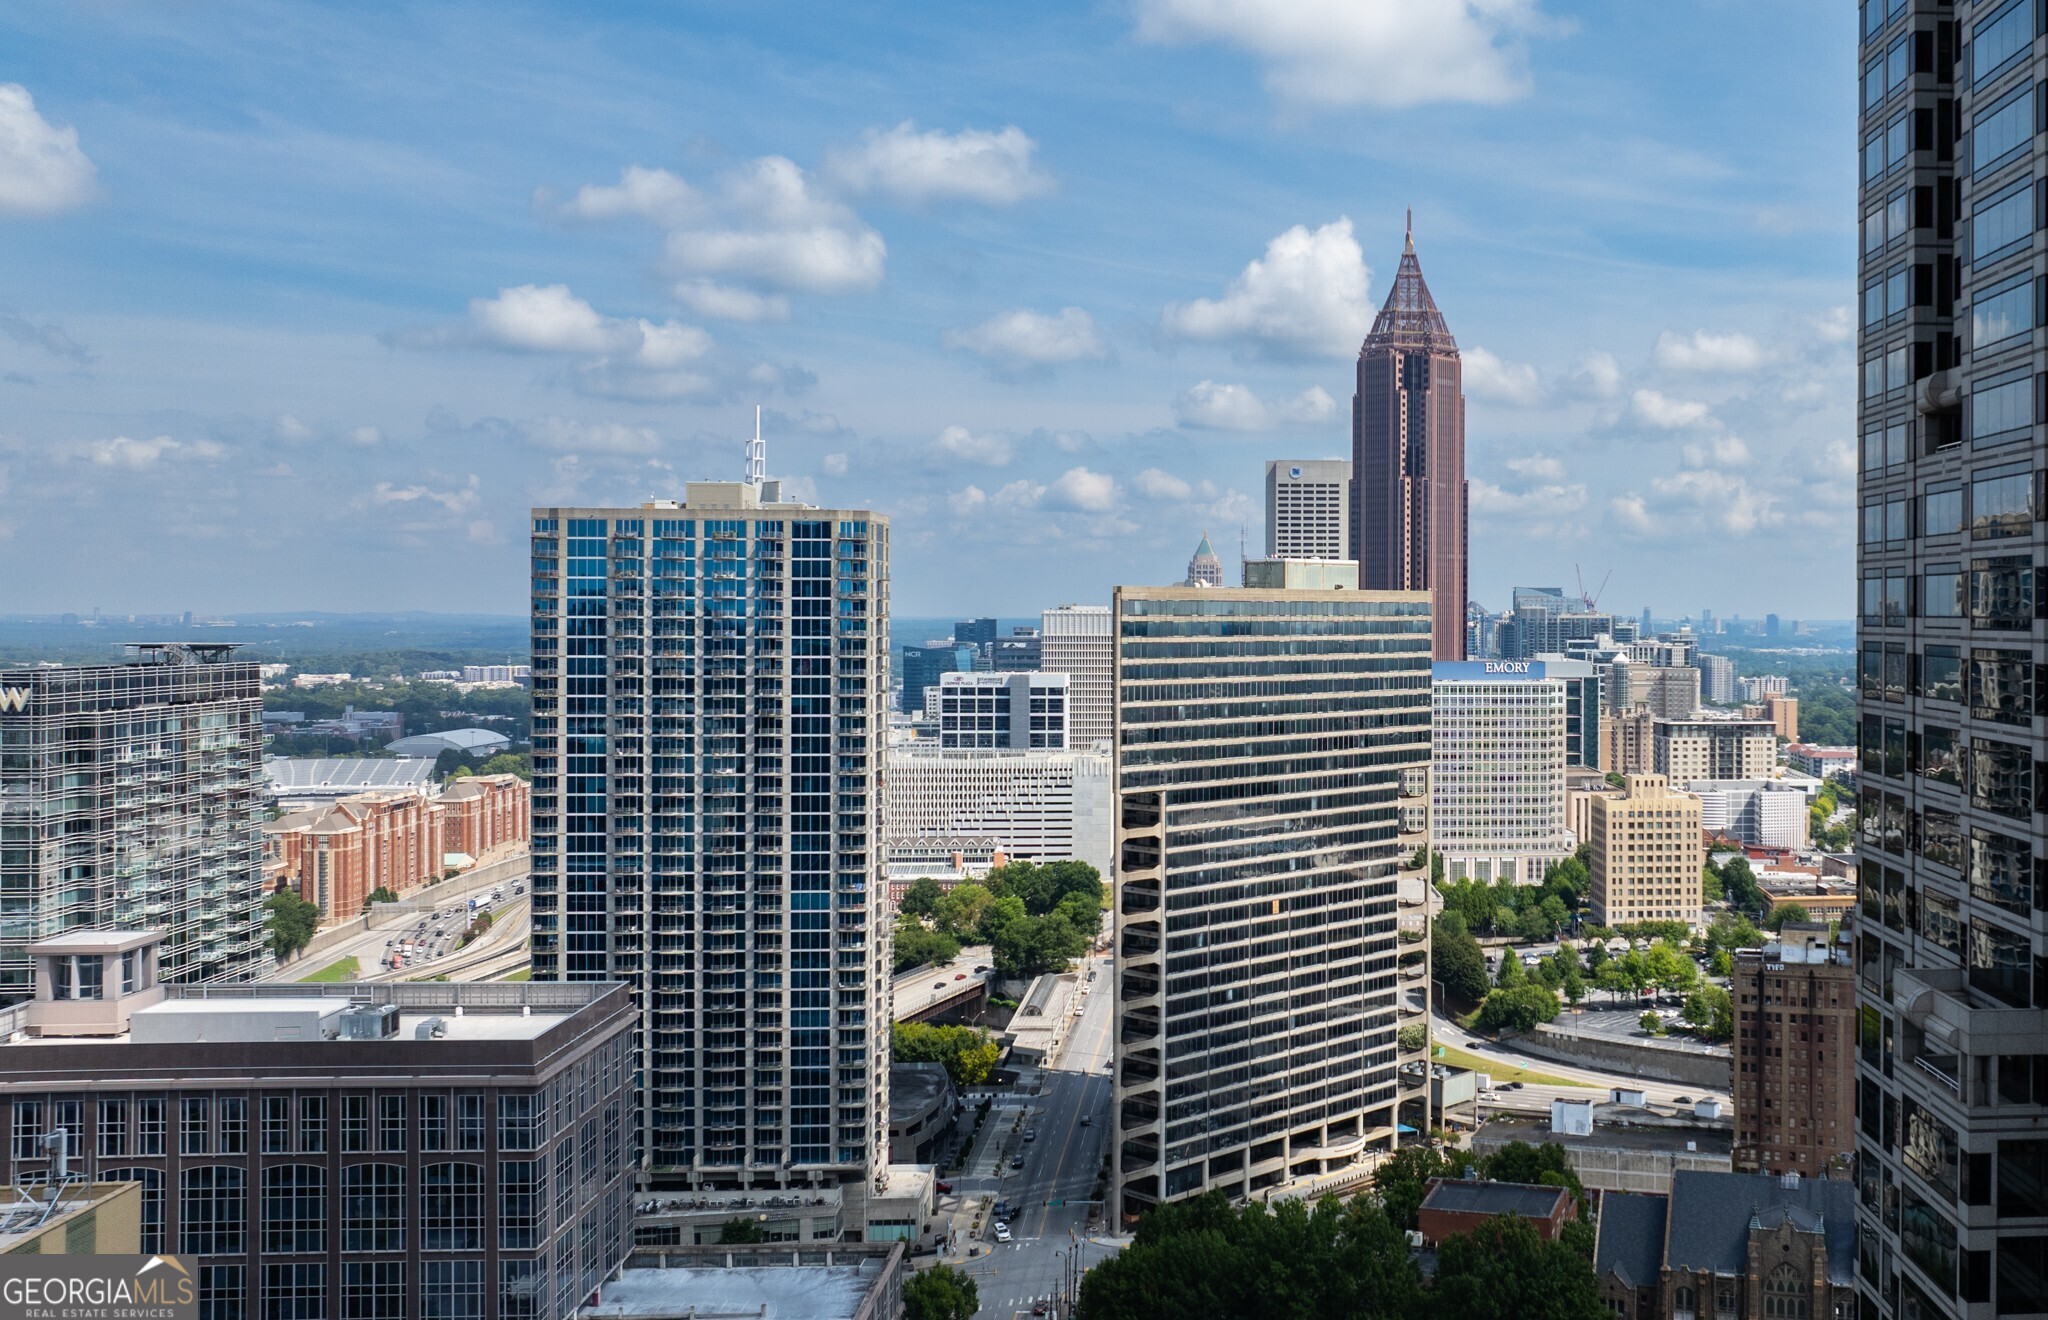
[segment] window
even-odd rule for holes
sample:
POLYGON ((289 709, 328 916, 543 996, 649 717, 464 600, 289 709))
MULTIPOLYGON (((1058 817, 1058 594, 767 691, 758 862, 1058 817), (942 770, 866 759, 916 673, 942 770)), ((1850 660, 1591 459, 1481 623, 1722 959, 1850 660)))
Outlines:
POLYGON ((1771 1320, 1807 1320, 1809 1314, 1810 1286, 1790 1263, 1782 1263, 1771 1270, 1763 1285, 1764 1316, 1771 1320))
POLYGON ((483 1262, 475 1260, 432 1260, 422 1262, 420 1269, 420 1315, 431 1320, 482 1320, 484 1315, 483 1262))
POLYGON ((246 1097, 233 1096, 216 1099, 217 1130, 217 1152, 223 1155, 245 1155, 248 1150, 248 1110, 246 1097))
POLYGON ((538 1320, 547 1313, 547 1262, 544 1254, 534 1259, 501 1259, 500 1264, 500 1320, 538 1320))
POLYGON ((407 1314, 403 1262, 367 1261, 347 1261, 341 1265, 340 1320, 383 1320, 407 1314))
POLYGON ((1974 827, 1970 839, 1969 884, 1973 897, 2024 916, 2031 911, 2032 883, 2031 849, 2028 842, 1974 827))
POLYGON ((1972 986, 2014 1007, 2028 1007, 2030 1003, 2031 948, 2028 938, 1997 926, 1988 920, 1977 920, 1970 925, 1967 932, 1969 981, 1972 986))
POLYGON ((340 1130, 341 1150, 345 1153, 360 1153, 369 1150, 369 1096, 356 1093, 340 1096, 340 1130))
POLYGON ((1922 604, 1921 617, 1933 619, 1960 619, 1964 613, 1965 595, 1965 580, 1961 565, 1956 563, 1930 565, 1922 577, 1922 604))
POLYGON ((1923 726, 1921 775, 1938 782, 1958 785, 1962 782, 1957 729, 1927 723, 1923 726))
POLYGON ((1976 806, 2020 820, 2030 819, 2032 809, 2032 758, 2024 746, 1976 737, 1969 744, 1967 780, 1972 802, 1976 806))
POLYGON ((2037 1139, 1999 1141, 1997 1155, 1997 1210, 2000 1218, 2034 1217, 2048 1215, 2048 1141, 2037 1139))
POLYGON ((101 1182, 137 1182, 142 1183, 139 1245, 142 1253, 159 1254, 164 1248, 163 1230, 164 1216, 164 1175, 161 1170, 145 1168, 103 1168, 98 1175, 101 1182))
POLYGON ((243 1320, 247 1313, 248 1300, 245 1265, 201 1264, 198 1270, 198 1305, 200 1320, 243 1320))
POLYGON ((344 1165, 340 1177, 342 1251, 347 1252, 396 1252, 404 1249, 404 1167, 394 1163, 344 1165))
POLYGON ((1908 1099, 1902 1105, 1901 1159, 1905 1167, 1920 1177, 1946 1200, 1953 1200, 1958 1190, 1960 1159, 1958 1141, 1954 1130, 1920 1105, 1908 1099))
POLYGON ((378 1096, 378 1151, 388 1153, 403 1152, 406 1148, 405 1095, 401 1094, 383 1094, 378 1096))
POLYGON ((287 1164, 267 1166, 262 1171, 262 1251, 274 1254, 304 1254, 326 1251, 326 1168, 317 1165, 287 1164))
POLYGON ((2034 419, 2033 376, 2027 375, 2000 383, 1978 386, 1973 391, 1970 402, 1970 437, 1974 444, 1993 445, 2026 438, 2030 434, 2034 419))
POLYGON ((1948 645, 1929 645, 1922 655, 1922 695, 1931 700, 1961 703, 1963 697, 1962 674, 1960 648, 1948 645))
POLYGON ((1923 523, 1925 534, 1931 536, 1953 534, 1961 530, 1963 511, 1963 500, 1960 485, 1943 489, 1931 490, 1923 496, 1923 523))
POLYGON ((112 1099, 99 1101, 96 1128, 96 1151, 101 1158, 118 1157, 127 1153, 129 1101, 112 1099))
POLYGON ((2034 505, 2035 478, 2031 467, 2025 464, 2012 464, 1974 474, 1971 487, 1971 534, 1980 539, 2027 535, 2031 530, 2035 516, 2034 505))
POLYGON ((266 1154, 291 1153, 291 1097, 287 1095, 265 1095, 262 1100, 262 1151, 266 1154))
POLYGON ((485 1117, 485 1097, 477 1093, 463 1093, 457 1095, 457 1150, 476 1151, 485 1149, 486 1124, 485 1117))
POLYGON ((1944 1291, 1953 1293, 1956 1280, 1956 1229, 1930 1205, 1907 1187, 1900 1188, 1901 1209, 1901 1242, 1906 1254, 1931 1276, 1944 1291))
POLYGON ((2031 626, 2034 614, 2034 571, 2030 559, 2018 556, 1972 560, 1971 581, 1971 616, 1975 627, 1989 629, 2025 629, 2031 626))
POLYGON ((2048 1311, 2048 1236, 2005 1236, 1997 1242, 1997 1288, 1998 1308, 2001 1314, 2022 1314, 2048 1311))
POLYGON ((1968 672, 1971 713, 1976 717, 2003 723, 2023 725, 2031 720, 2031 682, 2033 666, 2027 652, 1978 649, 1971 653, 1968 672))
POLYGON ((42 1101, 20 1100, 15 1103, 13 1117, 12 1149, 13 1157, 17 1161, 37 1159, 41 1154, 40 1140, 43 1134, 43 1105, 42 1101))
POLYGON ((418 1098, 420 1118, 420 1150, 425 1151, 444 1151, 449 1149, 448 1096, 444 1093, 423 1093, 418 1098))
POLYGON ((2029 276, 2005 283, 1976 296, 1971 306, 1971 341, 1974 349, 1981 350, 2032 332, 2035 316, 2034 284, 2029 276))
POLYGON ((210 1098, 187 1096, 180 1100, 180 1153, 187 1154, 212 1154, 210 1111, 210 1098))
POLYGON ((498 1137, 499 1149, 503 1151, 521 1151, 533 1149, 535 1137, 534 1118, 534 1096, 530 1094, 502 1093, 497 1097, 499 1130, 498 1137))
POLYGON ((544 1160, 500 1161, 499 1249, 504 1251, 529 1250, 540 1245, 547 1235, 546 1168, 544 1160))
POLYGON ((1974 27, 1971 40, 1971 71, 1974 85, 1980 86, 1998 74, 2025 49, 2031 49, 2034 32, 2031 0, 2014 0, 2011 4, 1974 27))
POLYGON ((221 1166, 185 1167, 180 1174, 180 1232, 179 1253, 195 1255, 239 1255, 245 1252, 245 1225, 248 1220, 245 1173, 241 1167, 221 1166))
POLYGON ((1973 174, 1981 178, 2009 160, 2020 148, 2030 142, 2033 134, 2034 107, 2031 87, 2022 87, 1990 109, 1978 111, 1974 117, 1971 133, 1971 163, 1973 174))
POLYGON ((2029 239, 2032 231, 2033 193, 2031 182, 2023 182, 1974 205, 1971 220, 1971 251, 1973 267, 1980 267, 2004 256, 2029 239))
POLYGON ((266 1263, 263 1267, 262 1317, 266 1320, 327 1320, 326 1268, 324 1263, 266 1263))
MULTIPOLYGON (((1959 902, 1924 889, 1920 905, 1920 931, 1924 938, 1939 946, 1959 954, 1963 948, 1959 902)), ((1874 1066, 1882 1060, 1873 1060, 1874 1066)))
POLYGON ((483 1209, 482 1168, 475 1163, 449 1162, 424 1166, 421 1172, 420 1238, 423 1251, 482 1250, 483 1209))
POLYGON ((300 1100, 300 1150, 305 1153, 323 1153, 326 1149, 327 1104, 325 1096, 302 1096, 300 1100))

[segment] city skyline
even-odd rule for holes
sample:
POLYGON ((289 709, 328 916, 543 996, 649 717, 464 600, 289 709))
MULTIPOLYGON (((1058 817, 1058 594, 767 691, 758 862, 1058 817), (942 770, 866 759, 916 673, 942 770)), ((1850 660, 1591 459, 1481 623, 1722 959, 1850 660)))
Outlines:
POLYGON ((903 613, 939 613, 964 598, 1006 614, 1108 595, 1089 560, 1113 545, 1139 580, 1177 581, 1192 528, 1260 530, 1258 478, 1267 457, 1344 455, 1348 365, 1394 270, 1407 206, 1467 352, 1475 598, 1499 609, 1515 562, 1566 581, 1575 561, 1615 565, 1617 603, 1683 599, 1691 544, 1710 537, 1730 577, 1761 577, 1788 538, 1828 565, 1785 585, 1788 617, 1846 615, 1848 530, 1847 245, 1832 199, 1850 180, 1837 150, 1850 100, 1834 23, 1752 6, 1724 15, 1641 16, 1598 6, 1431 7, 1397 17, 1414 77, 1341 22, 1326 56, 1303 56, 1253 18, 1233 27, 1169 0, 1131 10, 1006 16, 909 40, 893 19, 837 20, 796 42, 773 17, 700 14, 689 28, 632 14, 587 27, 538 9, 480 26, 446 10, 368 73, 369 19, 308 11, 256 26, 212 10, 172 29, 69 12, 10 16, 9 121, 46 149, 32 174, 10 157, 0 240, 15 272, 0 342, 10 538, 27 608, 136 610, 174 591, 198 611, 437 606, 446 583, 382 573, 430 557, 492 612, 516 612, 520 587, 505 552, 532 504, 673 496, 684 478, 732 478, 749 402, 764 402, 779 472, 896 517, 906 555, 903 613), (1072 86, 971 65, 981 42, 1080 61, 1072 86), (93 73, 108 65, 150 70, 150 109, 93 73), (1619 144, 1586 138, 1585 117, 1619 111, 1634 127, 1619 144), (836 55, 842 48, 906 90, 879 95, 836 55), (1046 600, 1018 600, 1026 563, 1047 565, 1046 600), (303 567, 340 556, 365 571, 320 579, 303 567), (1712 80, 1726 113, 1696 115, 1701 77, 1712 80), (795 233, 821 236, 816 264, 792 257, 795 233), (779 114, 749 114, 766 86, 779 114))

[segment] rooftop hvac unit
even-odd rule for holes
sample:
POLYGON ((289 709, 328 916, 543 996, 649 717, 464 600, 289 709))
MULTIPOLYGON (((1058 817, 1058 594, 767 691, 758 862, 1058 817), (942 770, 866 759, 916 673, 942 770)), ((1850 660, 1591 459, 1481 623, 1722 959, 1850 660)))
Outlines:
POLYGON ((436 1016, 421 1022, 415 1026, 415 1038, 421 1040, 440 1038, 446 1035, 447 1025, 443 1018, 436 1016))
POLYGON ((340 1016, 340 1034, 343 1039, 354 1040, 384 1039, 395 1036, 399 1029, 399 1010, 396 1004, 373 1005, 352 1003, 340 1016))

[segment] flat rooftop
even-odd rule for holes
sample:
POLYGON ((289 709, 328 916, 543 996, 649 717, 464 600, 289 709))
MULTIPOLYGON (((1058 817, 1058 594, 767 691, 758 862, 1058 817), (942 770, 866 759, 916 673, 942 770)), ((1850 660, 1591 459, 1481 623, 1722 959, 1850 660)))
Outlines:
POLYGON ((1497 1145, 1519 1140, 1535 1145, 1553 1141, 1569 1150, 1575 1147, 1650 1152, 1682 1152, 1713 1156, 1732 1155, 1732 1132, 1728 1126, 1714 1127, 1673 1123, 1668 1126, 1622 1126, 1597 1118, 1591 1135, 1554 1134, 1547 1119, 1492 1118, 1474 1137, 1475 1144, 1497 1145), (1687 1151, 1687 1143, 1694 1142, 1695 1150, 1687 1151))
POLYGON ((641 1317, 647 1320, 688 1317, 705 1320, 747 1317, 757 1320, 853 1320, 875 1281, 875 1273, 856 1264, 715 1268, 625 1268, 616 1279, 600 1286, 598 1302, 579 1309, 581 1317, 641 1317))

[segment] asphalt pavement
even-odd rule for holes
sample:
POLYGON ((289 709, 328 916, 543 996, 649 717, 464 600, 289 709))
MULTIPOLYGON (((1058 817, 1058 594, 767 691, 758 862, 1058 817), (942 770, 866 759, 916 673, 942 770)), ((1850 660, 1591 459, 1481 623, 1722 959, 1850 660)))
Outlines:
POLYGON ((422 889, 410 897, 417 899, 442 899, 431 913, 422 912, 405 921, 375 927, 354 938, 299 959, 270 973, 268 980, 293 982, 347 957, 356 957, 359 969, 356 981, 398 981, 432 976, 462 955, 515 941, 523 946, 529 928, 529 877, 523 854, 515 867, 494 867, 489 880, 472 883, 467 876, 422 889), (503 896, 492 908, 493 925, 488 935, 465 950, 455 943, 469 923, 468 898, 488 896, 495 887, 503 896), (414 937, 419 945, 404 967, 394 971, 382 963, 398 941, 414 937))

